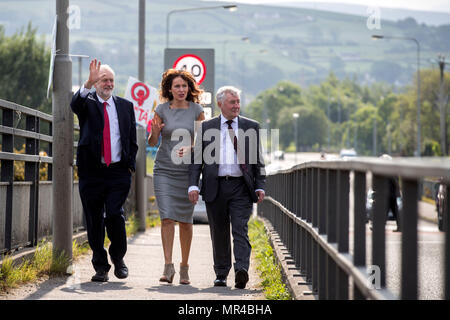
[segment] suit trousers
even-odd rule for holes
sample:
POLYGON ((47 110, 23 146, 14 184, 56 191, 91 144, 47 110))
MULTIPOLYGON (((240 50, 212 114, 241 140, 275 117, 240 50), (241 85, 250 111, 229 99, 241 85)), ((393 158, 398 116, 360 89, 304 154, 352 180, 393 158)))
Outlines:
POLYGON ((104 247, 105 229, 111 242, 108 250, 112 263, 120 262, 123 258, 127 249, 127 243, 124 211, 123 207, 129 192, 131 184, 131 174, 126 166, 120 162, 111 164, 108 168, 105 164, 100 169, 93 171, 83 172, 79 179, 79 190, 86 221, 88 240, 90 246, 93 252, 92 262, 93 266, 96 271, 102 270, 108 272, 111 266, 108 262, 107 253, 104 247))
POLYGON ((247 187, 243 179, 235 179, 231 180, 219 179, 218 195, 214 201, 210 202, 205 202, 206 206, 212 242, 213 250, 214 270, 217 276, 227 276, 231 268, 232 259, 231 254, 230 223, 231 224, 233 240, 234 266, 235 271, 244 269, 248 272, 250 261, 251 247, 248 235, 248 222, 252 212, 253 204, 247 187))

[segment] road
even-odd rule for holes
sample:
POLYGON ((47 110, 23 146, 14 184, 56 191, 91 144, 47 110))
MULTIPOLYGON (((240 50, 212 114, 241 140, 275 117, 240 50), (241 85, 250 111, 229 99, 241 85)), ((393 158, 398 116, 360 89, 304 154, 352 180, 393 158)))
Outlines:
MULTIPOLYGON (((444 233, 439 231, 436 222, 436 214, 435 207, 431 204, 423 202, 419 202, 419 212, 418 235, 419 241, 418 245, 419 255, 418 259, 419 287, 419 299, 427 300, 432 299, 443 299, 443 289, 444 237, 444 233)), ((396 225, 396 221, 387 221, 386 230, 386 286, 396 295, 400 294, 401 232, 394 232, 396 225)), ((271 167, 275 169, 286 169, 291 167, 296 163, 320 159, 320 153, 299 153, 296 155, 292 153, 285 153, 285 160, 277 160, 273 161, 271 167)), ((367 223, 366 238, 367 265, 371 265, 371 245, 372 233, 367 223)), ((351 215, 350 220, 350 239, 352 239, 353 228, 352 224, 353 218, 351 215)), ((350 215, 353 211, 353 202, 350 196, 350 215)), ((351 177, 350 188, 350 193, 352 193, 352 179, 351 177)), ((350 250, 352 253, 353 244, 351 241, 350 246, 350 250)), ((331 155, 333 158, 337 155, 331 155)))

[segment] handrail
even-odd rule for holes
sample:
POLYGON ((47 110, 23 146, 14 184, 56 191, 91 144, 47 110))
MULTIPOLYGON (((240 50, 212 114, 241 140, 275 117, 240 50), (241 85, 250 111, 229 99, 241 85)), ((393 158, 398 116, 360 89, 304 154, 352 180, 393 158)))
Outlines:
MULTIPOLYGON (((311 285, 313 293, 318 294, 319 299, 349 299, 349 279, 353 280, 353 299, 417 299, 418 293, 418 203, 419 187, 423 178, 436 177, 449 188, 450 182, 450 160, 446 158, 404 158, 391 160, 359 157, 361 158, 312 161, 304 162, 287 169, 280 170, 267 174, 266 196, 263 202, 258 205, 258 215, 267 220, 273 227, 292 256, 296 266, 311 285), (403 211, 399 213, 401 230, 401 289, 400 296, 396 296, 386 286, 386 247, 387 239, 385 234, 388 188, 388 183, 394 177, 400 177, 402 187, 403 211), (372 265, 379 267, 379 288, 373 290, 368 282, 366 266, 366 177, 369 172, 372 176, 372 188, 374 192, 372 243, 372 265), (353 194, 353 208, 350 207, 350 194, 353 194), (352 239, 354 247, 352 254, 349 245, 352 239), (350 216, 353 220, 353 229, 350 229, 350 216)), ((450 236, 446 231, 445 245, 445 297, 450 298, 450 236)), ((449 207, 443 221, 445 230, 449 228, 449 207)))

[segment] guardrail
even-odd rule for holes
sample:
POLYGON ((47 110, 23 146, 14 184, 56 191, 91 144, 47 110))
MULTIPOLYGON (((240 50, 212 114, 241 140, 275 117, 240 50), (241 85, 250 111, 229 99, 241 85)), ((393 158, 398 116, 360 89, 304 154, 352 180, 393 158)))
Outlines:
MULTIPOLYGON (((1 168, 0 183, 0 254, 22 247, 37 245, 39 239, 51 233, 51 210, 52 150, 53 139, 52 134, 52 116, 30 108, 0 99, 1 120, 0 131, 1 139, 0 164, 1 168), (14 181, 14 161, 24 161, 24 181, 14 181), (25 155, 14 152, 15 144, 22 142, 17 140, 24 140, 25 148, 25 155), (47 164, 47 181, 40 181, 39 170, 41 166, 47 164), (40 217, 39 212, 46 212, 40 217)), ((83 215, 80 201, 76 201, 78 188, 74 188, 74 231, 83 228, 83 215)), ((78 143, 74 143, 75 148, 78 143)))
MULTIPOLYGON (((313 292, 321 299, 418 299, 418 193, 421 180, 425 177, 440 177, 446 185, 450 185, 450 164, 448 160, 434 159, 403 158, 392 161, 375 158, 359 158, 354 160, 315 161, 302 163, 288 170, 281 170, 267 176, 266 198, 258 207, 258 215, 269 221, 288 250, 301 274, 305 277, 313 292), (400 296, 396 296, 386 286, 386 236, 385 232, 387 205, 388 179, 399 177, 401 184, 403 203, 401 215, 401 267, 400 296), (374 191, 373 223, 371 257, 366 256, 366 186, 371 184, 374 191), (379 282, 374 284, 370 281, 367 267, 376 267, 373 279, 379 282), (371 266, 367 265, 367 258, 371 259, 371 266)), ((445 299, 450 299, 450 232, 445 232, 444 289, 445 299)), ((447 206, 444 217, 444 230, 449 230, 449 206, 447 206)))

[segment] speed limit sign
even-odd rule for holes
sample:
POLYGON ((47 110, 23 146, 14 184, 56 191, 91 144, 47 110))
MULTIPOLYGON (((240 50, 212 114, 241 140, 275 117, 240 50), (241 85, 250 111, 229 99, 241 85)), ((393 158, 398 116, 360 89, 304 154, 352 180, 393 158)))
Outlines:
POLYGON ((166 48, 164 52, 164 71, 171 68, 179 70, 185 70, 191 73, 194 77, 197 83, 203 91, 201 98, 201 105, 211 107, 211 114, 214 115, 214 99, 213 99, 215 90, 214 85, 215 60, 214 49, 190 48, 166 48))
POLYGON ((204 62, 201 58, 196 55, 192 54, 186 54, 179 57, 174 63, 173 68, 179 70, 184 70, 190 72, 194 77, 196 81, 199 85, 204 81, 207 71, 206 66, 204 62))

